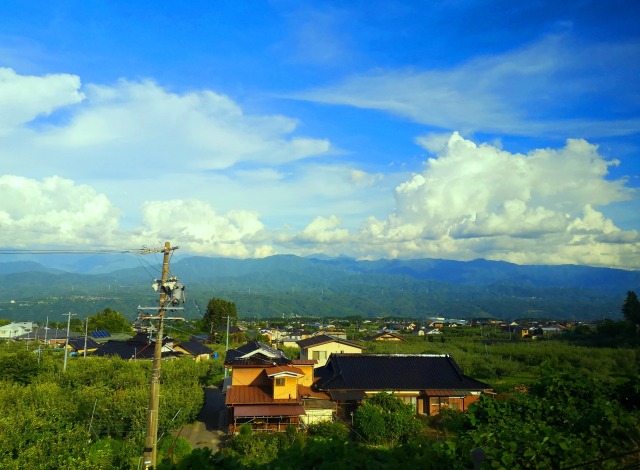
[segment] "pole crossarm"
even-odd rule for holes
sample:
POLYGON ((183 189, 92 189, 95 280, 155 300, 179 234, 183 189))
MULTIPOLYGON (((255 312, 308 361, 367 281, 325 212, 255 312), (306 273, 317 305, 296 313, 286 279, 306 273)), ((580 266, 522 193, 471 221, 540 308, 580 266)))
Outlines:
POLYGON ((161 310, 172 311, 176 310, 176 311, 180 310, 184 310, 184 307, 172 307, 174 306, 168 307, 146 307, 138 306, 138 310, 143 310, 156 311, 161 310))
MULTIPOLYGON (((155 342, 152 373, 151 376, 149 404, 147 411, 147 432, 145 442, 144 455, 143 457, 145 468, 156 467, 157 457, 158 425, 158 417, 160 382, 164 315, 166 311, 175 309, 171 306, 167 307, 167 302, 170 301, 166 289, 159 289, 160 293, 158 308, 151 309, 157 311, 157 315, 151 317, 158 320, 157 334, 155 342)), ((149 249, 145 247, 140 251, 141 254, 156 253, 163 252, 162 276, 161 280, 162 286, 169 281, 169 265, 170 253, 178 247, 171 247, 169 242, 165 242, 164 249, 149 249)))

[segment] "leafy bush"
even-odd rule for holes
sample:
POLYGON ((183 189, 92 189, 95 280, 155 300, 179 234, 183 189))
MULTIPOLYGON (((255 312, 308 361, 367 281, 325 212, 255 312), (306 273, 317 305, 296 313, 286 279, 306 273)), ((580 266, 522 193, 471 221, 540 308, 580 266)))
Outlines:
POLYGON ((339 442, 343 442, 347 440, 351 431, 346 425, 339 421, 323 421, 321 422, 310 425, 308 431, 310 436, 321 438, 329 440, 334 440, 339 442))
POLYGON ((416 437, 421 430, 421 424, 416 418, 413 407, 406 404, 400 399, 388 393, 382 392, 368 399, 357 409, 354 415, 354 422, 357 433, 368 442, 374 444, 381 444, 385 443, 396 444, 407 442, 416 437))
POLYGON ((469 418, 466 412, 460 410, 456 410, 448 408, 444 408, 440 410, 438 417, 440 426, 445 430, 454 433, 459 433, 467 430, 470 426, 469 418))
POLYGON ((167 460, 171 462, 178 462, 187 456, 192 452, 192 447, 189 441, 180 437, 175 438, 172 436, 168 436, 163 438, 159 441, 157 450, 158 460, 164 461, 167 460))
MULTIPOLYGON (((593 378, 576 376, 549 370, 543 376, 540 381, 532 386, 529 393, 514 393, 510 398, 497 399, 484 396, 469 407, 470 430, 460 435, 456 445, 456 451, 460 459, 467 457, 474 448, 481 447, 486 455, 486 461, 492 468, 555 468, 574 465, 581 462, 587 463, 636 450, 636 444, 640 438, 640 416, 636 413, 627 413, 616 399, 615 390, 610 384, 593 378)), ((623 459, 604 460, 598 464, 599 468, 619 468, 626 463, 623 459)))
POLYGON ((34 353, 21 349, 17 351, 14 344, 13 351, 5 352, 0 353, 0 380, 5 380, 25 384, 30 383, 34 377, 36 377, 40 370, 37 357, 34 353))
POLYGON ((265 464, 276 458, 280 450, 289 446, 289 442, 286 435, 282 433, 256 433, 252 431, 250 427, 242 426, 239 433, 231 440, 223 451, 223 455, 227 461, 231 461, 238 465, 249 466, 255 466, 265 464))

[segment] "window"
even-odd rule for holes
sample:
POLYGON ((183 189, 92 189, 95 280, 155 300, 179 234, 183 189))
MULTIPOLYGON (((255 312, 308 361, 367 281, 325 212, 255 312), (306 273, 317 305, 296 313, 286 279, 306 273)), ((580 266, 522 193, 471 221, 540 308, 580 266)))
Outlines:
POLYGON ((278 386, 284 386, 285 384, 285 378, 281 377, 283 378, 276 378, 275 381, 275 385, 278 386))
POLYGON ((441 408, 445 408, 449 407, 449 397, 430 397, 429 402, 430 407, 429 412, 430 415, 438 414, 441 408))
POLYGON ((436 414, 443 408, 448 408, 456 410, 463 410, 463 401, 462 397, 429 397, 429 405, 430 407, 429 414, 436 414))
POLYGON ((327 355, 326 351, 313 351, 313 356, 312 358, 320 362, 323 361, 325 361, 327 357, 327 355))
POLYGON ((397 397, 399 398, 406 404, 411 405, 414 412, 417 412, 417 397, 413 396, 415 397, 397 397))

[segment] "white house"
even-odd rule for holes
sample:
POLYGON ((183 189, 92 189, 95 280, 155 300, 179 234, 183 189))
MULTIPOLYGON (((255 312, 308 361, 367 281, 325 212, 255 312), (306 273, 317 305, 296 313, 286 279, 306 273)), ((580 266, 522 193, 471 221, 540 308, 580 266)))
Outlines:
POLYGON ((313 360, 317 361, 314 367, 321 367, 325 365, 329 357, 333 353, 361 353, 364 347, 356 343, 350 341, 323 334, 306 339, 297 342, 301 350, 300 358, 304 360, 313 360))
POLYGON ((0 327, 0 338, 11 338, 19 336, 24 334, 31 333, 34 329, 34 322, 13 322, 11 323, 0 327))

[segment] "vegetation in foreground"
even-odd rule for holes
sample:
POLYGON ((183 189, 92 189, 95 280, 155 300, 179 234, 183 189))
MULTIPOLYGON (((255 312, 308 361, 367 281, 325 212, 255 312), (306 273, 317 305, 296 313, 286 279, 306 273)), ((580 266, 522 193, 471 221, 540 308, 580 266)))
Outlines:
MULTIPOLYGON (((472 468, 474 458, 483 460, 483 468, 623 468, 640 462, 640 350, 637 346, 637 301, 625 302, 625 321, 606 324, 597 331, 575 332, 565 338, 546 341, 518 341, 498 331, 452 330, 436 341, 415 337, 400 345, 372 344, 368 352, 451 353, 465 373, 496 385, 497 397, 484 397, 466 413, 446 410, 437 418, 420 419, 391 395, 382 394, 367 401, 355 414, 352 423, 329 423, 312 426, 307 434, 291 429, 281 434, 255 434, 246 428, 217 454, 199 448, 191 453, 187 441, 160 440, 160 457, 171 455, 176 463, 165 460, 158 468, 262 468, 266 469, 305 468, 472 468), (583 344, 602 344, 603 338, 610 347, 590 347, 583 344)), ((74 358, 63 372, 61 352, 48 350, 36 355, 21 343, 10 341, 0 343, 0 467, 11 469, 48 469, 67 468, 86 469, 138 468, 144 440, 150 363, 106 358, 74 358)), ((161 395, 160 434, 194 420, 203 403, 202 387, 218 379, 222 371, 221 360, 200 363, 187 359, 163 363, 163 391, 161 395)))
POLYGON ((249 468, 272 469, 299 468, 330 469, 415 468, 438 469, 461 469, 473 467, 474 459, 482 462, 482 468, 518 469, 523 468, 582 468, 619 469, 640 461, 640 381, 636 375, 620 382, 606 382, 548 370, 531 388, 500 397, 485 396, 466 413, 448 409, 425 426, 412 412, 410 407, 391 395, 382 394, 368 400, 356 413, 352 430, 341 422, 312 425, 306 435, 292 428, 281 434, 252 433, 250 429, 244 429, 217 455, 198 449, 175 465, 166 461, 158 467, 162 469, 217 468, 249 468), (441 432, 436 440, 427 432, 430 427, 441 432))
MULTIPOLYGON (((8 341, 0 343, 0 469, 59 469, 63 468, 86 469, 137 468, 146 433, 146 410, 149 398, 149 382, 151 363, 147 361, 124 361, 118 358, 75 358, 69 361, 67 370, 63 371, 62 352, 46 350, 39 354, 26 350, 24 343, 8 341)), ((163 380, 159 419, 160 434, 194 421, 202 406, 204 398, 203 387, 223 371, 220 363, 213 361, 197 363, 192 360, 177 360, 163 363, 163 380)))

